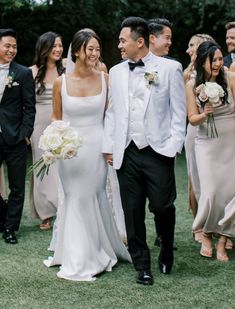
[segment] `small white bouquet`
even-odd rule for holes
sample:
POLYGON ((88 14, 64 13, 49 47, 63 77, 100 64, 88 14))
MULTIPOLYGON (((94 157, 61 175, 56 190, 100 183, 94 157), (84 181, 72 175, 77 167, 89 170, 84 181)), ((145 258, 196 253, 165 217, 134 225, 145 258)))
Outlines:
MULTIPOLYGON (((214 107, 218 107, 223 104, 221 99, 224 97, 225 94, 223 89, 220 85, 215 82, 207 82, 204 84, 200 84, 196 89, 196 93, 198 98, 200 102, 200 106, 204 109, 205 104, 208 103, 212 105, 214 107)), ((212 113, 208 115, 207 122, 207 136, 211 135, 210 136, 211 138, 218 137, 218 135, 216 127, 214 118, 213 113, 212 113)))
POLYGON ((36 176, 42 180, 46 173, 48 175, 50 165, 54 163, 58 159, 70 159, 77 155, 77 150, 82 144, 82 140, 78 133, 74 128, 70 127, 70 123, 61 120, 57 120, 52 122, 44 131, 40 137, 38 147, 44 151, 41 158, 31 166, 30 171, 37 170, 36 176))

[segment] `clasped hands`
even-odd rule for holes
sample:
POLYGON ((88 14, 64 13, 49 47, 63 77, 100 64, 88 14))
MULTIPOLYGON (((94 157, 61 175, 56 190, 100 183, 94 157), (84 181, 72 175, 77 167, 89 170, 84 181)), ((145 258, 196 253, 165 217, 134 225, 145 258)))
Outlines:
POLYGON ((111 166, 113 165, 113 154, 104 154, 104 157, 107 163, 111 166))
POLYGON ((203 113, 206 117, 210 115, 211 114, 213 114, 214 110, 214 109, 213 105, 209 102, 205 104, 204 108, 203 113))

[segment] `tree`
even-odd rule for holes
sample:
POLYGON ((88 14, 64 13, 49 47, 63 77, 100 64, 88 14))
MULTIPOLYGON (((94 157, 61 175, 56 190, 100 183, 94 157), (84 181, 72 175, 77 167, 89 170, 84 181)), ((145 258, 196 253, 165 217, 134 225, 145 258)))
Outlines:
POLYGON ((51 30, 62 34, 64 45, 66 51, 74 33, 81 28, 88 27, 94 29, 101 38, 103 43, 103 56, 109 67, 119 60, 119 55, 117 49, 117 40, 121 22, 126 16, 140 16, 148 19, 154 17, 165 17, 173 22, 173 46, 171 52, 172 56, 176 58, 186 65, 188 59, 185 53, 189 38, 196 33, 207 33, 211 35, 223 46, 225 52, 225 32, 224 25, 229 21, 233 20, 235 15, 235 0, 229 0, 150 0, 136 0, 133 5, 133 0, 42 0, 39 4, 38 0, 0 0, 0 19, 1 27, 9 27, 16 28, 19 35, 19 49, 18 56, 19 60, 26 64, 31 64, 33 56, 35 43, 38 36, 44 32, 51 30))

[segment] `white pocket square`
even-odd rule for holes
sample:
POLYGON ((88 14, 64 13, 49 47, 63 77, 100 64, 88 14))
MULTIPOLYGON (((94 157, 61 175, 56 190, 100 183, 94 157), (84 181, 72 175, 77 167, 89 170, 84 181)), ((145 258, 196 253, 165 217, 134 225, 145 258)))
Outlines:
POLYGON ((19 86, 19 83, 15 81, 12 83, 12 86, 19 86))

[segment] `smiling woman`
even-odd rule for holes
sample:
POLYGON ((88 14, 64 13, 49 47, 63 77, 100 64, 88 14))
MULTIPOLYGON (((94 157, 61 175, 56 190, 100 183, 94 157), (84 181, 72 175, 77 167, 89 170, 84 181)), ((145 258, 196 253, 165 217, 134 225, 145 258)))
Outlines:
POLYGON ((224 72, 223 63, 223 58, 220 46, 215 42, 209 41, 201 44, 198 49, 195 62, 196 78, 189 81, 186 86, 187 103, 188 117, 191 124, 197 126, 197 133, 195 139, 195 152, 200 188, 200 197, 198 203, 198 210, 192 228, 194 233, 202 232, 200 254, 205 257, 211 258, 213 254, 213 237, 218 237, 216 248, 216 256, 218 260, 226 262, 229 258, 226 252, 226 244, 228 237, 235 237, 234 224, 233 220, 226 222, 222 225, 219 225, 219 221, 223 218, 227 204, 235 209, 235 190, 234 186, 235 180, 235 176, 231 174, 231 170, 235 169, 235 158, 234 154, 235 142, 234 136, 235 128, 235 106, 234 102, 235 94, 235 75, 229 72, 224 72), (231 175, 228 182, 225 175, 231 175), (216 134, 212 134, 214 129, 216 134))
POLYGON ((78 152, 78 156, 66 162, 60 160, 58 168, 65 196, 63 205, 58 209, 58 227, 57 240, 55 244, 54 256, 44 261, 45 266, 61 265, 57 276, 68 280, 81 281, 94 281, 96 275, 105 271, 111 271, 118 258, 130 261, 130 257, 119 235, 110 206, 109 206, 106 192, 107 170, 107 165, 101 152, 103 132, 103 119, 106 105, 107 93, 107 74, 96 69, 96 65, 100 55, 100 39, 93 31, 81 30, 74 35, 71 45, 71 55, 68 56, 67 63, 72 59, 74 66, 71 72, 67 73, 56 79, 53 89, 53 119, 69 121, 82 138, 84 143, 78 152))
MULTIPOLYGON (((34 61, 34 65, 31 67, 36 84, 36 115, 33 135, 31 139, 33 164, 40 159, 43 151, 38 148, 39 139, 46 127, 51 123, 52 107, 52 88, 54 80, 65 71, 62 62, 62 58, 63 48, 61 36, 53 32, 47 32, 40 36, 36 44, 34 61)), ((50 169, 50 173, 44 177, 42 181, 34 175, 32 175, 30 190, 30 206, 32 211, 33 217, 39 218, 43 221, 40 225, 41 230, 51 229, 51 220, 56 214, 58 203, 58 174, 56 164, 53 164, 50 169)))
MULTIPOLYGON (((199 199, 200 191, 200 187, 195 157, 194 142, 196 134, 196 127, 189 123, 187 127, 187 132, 185 140, 185 150, 187 162, 188 178, 189 178, 188 185, 189 209, 192 210, 193 216, 195 217, 197 210, 197 203, 199 199)), ((211 41, 214 39, 210 35, 201 33, 200 34, 196 34, 192 36, 188 44, 188 48, 187 48, 186 52, 190 57, 190 63, 184 71, 184 76, 185 84, 191 79, 195 78, 195 70, 194 65, 195 63, 197 50, 200 44, 206 41, 211 41)), ((198 240, 200 239, 200 233, 195 234, 195 239, 198 240)))

